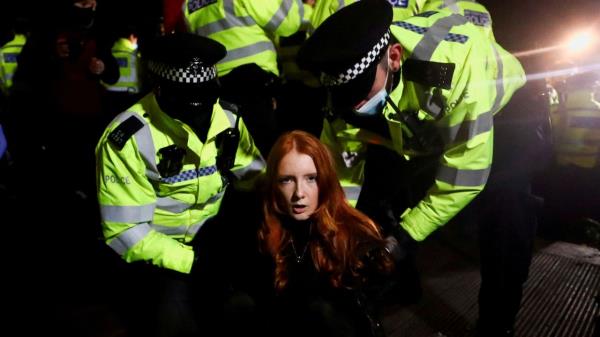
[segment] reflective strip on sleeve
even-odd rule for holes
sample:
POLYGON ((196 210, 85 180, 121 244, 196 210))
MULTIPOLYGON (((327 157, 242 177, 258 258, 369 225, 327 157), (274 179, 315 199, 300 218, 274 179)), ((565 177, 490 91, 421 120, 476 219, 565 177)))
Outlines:
POLYGON ((157 204, 156 208, 178 214, 183 212, 193 207, 195 209, 201 209, 207 206, 216 202, 221 199, 225 192, 226 191, 221 191, 208 199, 203 203, 197 203, 192 205, 175 200, 171 198, 166 197, 157 199, 157 204))
POLYGON ((174 236, 179 235, 183 236, 187 235, 193 237, 194 237, 199 230, 208 220, 213 218, 216 215, 212 215, 196 223, 189 226, 179 226, 175 227, 167 226, 156 224, 151 224, 151 228, 156 231, 166 235, 170 235, 174 236))
POLYGON ((264 29, 271 32, 275 32, 281 24, 286 18, 293 5, 294 2, 303 9, 303 3, 299 0, 283 0, 279 8, 276 13, 272 16, 268 23, 265 25, 264 29))
POLYGON ((442 128, 441 134, 445 144, 462 143, 471 139, 480 134, 490 131, 493 126, 493 115, 490 111, 477 116, 477 120, 466 120, 459 124, 450 127, 442 128))
POLYGON ((173 236, 180 235, 184 235, 186 234, 188 230, 188 226, 184 225, 174 227, 172 226, 167 226, 155 224, 150 224, 151 228, 156 231, 166 235, 173 236))
POLYGON ((438 170, 436 176, 436 180, 444 182, 454 186, 480 186, 484 185, 487 181, 490 171, 490 167, 484 169, 474 170, 469 170, 459 169, 451 167, 445 166, 441 166, 438 170))
POLYGON ((147 235, 151 232, 152 229, 148 223, 142 223, 144 224, 139 224, 121 233, 116 237, 110 241, 109 246, 120 255, 122 255, 135 245, 147 235))
POLYGON ((136 132, 134 136, 136 140, 138 146, 138 150, 146 166, 146 176, 150 179, 155 181, 159 180, 160 176, 157 168, 155 154, 155 149, 152 137, 150 128, 148 124, 144 119, 140 117, 135 113, 131 112, 123 114, 123 121, 130 116, 134 116, 144 124, 144 127, 137 132, 136 132))
POLYGON ((192 205, 167 197, 160 197, 162 198, 158 198, 156 204, 156 208, 168 211, 172 213, 181 213, 185 211, 191 207, 192 205))
POLYGON ((248 165, 244 167, 242 167, 238 169, 232 170, 232 173, 239 179, 241 179, 251 172, 258 172, 263 170, 265 166, 265 161, 261 158, 254 160, 248 165))
POLYGON ((146 204, 148 205, 134 206, 126 206, 104 205, 100 205, 100 211, 102 219, 106 221, 128 223, 138 223, 151 221, 154 215, 154 210, 157 204, 146 204))

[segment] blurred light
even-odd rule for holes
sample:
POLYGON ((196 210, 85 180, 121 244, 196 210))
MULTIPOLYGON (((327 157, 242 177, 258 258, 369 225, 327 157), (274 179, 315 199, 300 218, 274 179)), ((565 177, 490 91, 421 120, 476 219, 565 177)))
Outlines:
POLYGON ((512 52, 513 55, 519 58, 537 55, 537 54, 553 52, 557 50, 564 50, 564 52, 572 56, 576 54, 582 54, 596 44, 598 43, 590 29, 586 31, 581 31, 572 35, 572 36, 563 43, 529 50, 512 52))
POLYGON ((565 45, 569 52, 574 53, 578 53, 582 52, 587 49, 593 44, 594 40, 591 33, 588 31, 580 32, 571 37, 571 38, 565 45))

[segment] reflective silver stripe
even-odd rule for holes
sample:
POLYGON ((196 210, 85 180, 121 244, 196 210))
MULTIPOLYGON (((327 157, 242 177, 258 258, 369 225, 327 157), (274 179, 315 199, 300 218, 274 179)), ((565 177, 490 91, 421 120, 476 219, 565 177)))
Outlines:
POLYGON ((256 25, 255 21, 252 17, 248 16, 236 16, 234 8, 234 0, 223 0, 224 11, 225 17, 216 21, 197 28, 196 33, 203 36, 208 36, 212 34, 236 27, 244 27, 249 26, 256 25))
POLYGON ((234 6, 234 0, 223 0, 224 12, 225 10, 226 15, 228 14, 235 15, 234 6))
POLYGON ((257 43, 236 49, 228 50, 226 57, 219 62, 223 63, 254 55, 264 51, 268 51, 269 50, 275 52, 275 47, 271 41, 262 41, 257 43))
POLYGON ((473 170, 464 170, 445 166, 441 166, 438 170, 436 176, 436 180, 444 182, 454 186, 481 186, 485 184, 488 178, 490 171, 490 167, 485 169, 473 170))
POLYGON ((498 77, 496 81, 496 95, 492 109, 492 113, 496 113, 500 106, 502 99, 505 95, 504 88, 503 65, 502 57, 500 55, 494 43, 492 43, 492 47, 494 52, 494 56, 497 64, 498 77))
POLYGON ((155 148, 152 137, 150 128, 147 122, 136 114, 132 114, 137 118, 143 123, 144 123, 144 127, 135 133, 135 138, 138 145, 138 150, 143 159, 146 166, 146 175, 149 179, 157 181, 160 179, 160 175, 158 171, 156 162, 155 153, 155 148))
POLYGON ((208 36, 229 29, 237 27, 242 27, 251 26, 256 24, 254 20, 248 16, 242 17, 236 17, 232 19, 227 17, 205 25, 197 28, 196 31, 197 35, 208 36))
POLYGON ((465 120, 460 124, 449 127, 443 128, 441 134, 445 144, 460 143, 465 142, 480 134, 490 131, 493 126, 493 115, 491 111, 478 115, 476 120, 465 120))
POLYGON ((192 207, 192 205, 167 197, 160 197, 162 198, 158 198, 156 204, 156 208, 174 213, 181 213, 192 207))
POLYGON ((362 187, 360 186, 344 186, 343 189, 347 200, 358 200, 362 187))
POLYGON ((444 6, 441 8, 446 7, 450 8, 453 13, 457 13, 458 14, 460 9, 456 3, 456 0, 444 0, 444 6))
POLYGON ((264 161, 261 156, 261 158, 253 160, 250 164, 244 167, 238 169, 232 170, 232 173, 239 179, 241 179, 249 173, 252 172, 258 172, 263 170, 265 166, 265 162, 264 161))
POLYGON ((301 25, 310 23, 310 20, 304 20, 305 11, 304 9, 304 5, 302 0, 296 0, 298 4, 299 8, 299 13, 301 24, 301 25))
POLYGON ((264 29, 270 32, 275 32, 287 16, 292 7, 295 1, 302 9, 303 7, 302 2, 298 0, 282 0, 281 4, 278 10, 274 14, 269 21, 264 27, 264 29))
POLYGON ((166 235, 185 235, 188 229, 188 226, 184 225, 178 226, 177 227, 167 226, 155 224, 150 224, 151 228, 156 231, 166 235))
POLYGON ((122 255, 150 233, 152 229, 148 223, 142 223, 144 224, 139 224, 121 233, 111 241, 107 244, 120 255, 122 255))
POLYGON ((146 204, 148 205, 134 206, 124 206, 104 205, 100 205, 101 218, 105 221, 128 223, 138 223, 151 221, 153 217, 156 204, 146 204))
POLYGON ((195 209, 201 209, 208 205, 216 202, 221 199, 225 192, 224 190, 209 198, 206 202, 202 203, 197 203, 192 205, 181 202, 168 197, 158 198, 156 208, 174 213, 179 214, 193 207, 195 209))
POLYGON ((338 10, 339 10, 345 6, 345 4, 344 0, 338 0, 338 10))
POLYGON ((107 87, 106 91, 107 90, 113 92, 137 92, 137 90, 132 88, 133 87, 122 87, 110 86, 112 87, 107 87))
POLYGON ((452 27, 464 24, 469 21, 464 16, 456 14, 451 15, 440 19, 427 29, 427 31, 414 49, 412 57, 421 60, 430 60, 435 50, 443 39, 444 40, 449 33, 452 27))
POLYGON ((237 115, 236 115, 230 111, 225 109, 222 110, 224 111, 230 123, 231 127, 235 127, 236 119, 237 119, 237 115))

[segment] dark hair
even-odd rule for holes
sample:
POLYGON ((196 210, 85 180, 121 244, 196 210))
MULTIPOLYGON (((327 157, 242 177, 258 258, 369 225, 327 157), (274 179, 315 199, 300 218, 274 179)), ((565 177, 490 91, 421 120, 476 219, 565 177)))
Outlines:
POLYGON ((377 225, 365 215, 348 204, 336 174, 332 158, 326 146, 309 133, 301 131, 292 131, 281 135, 272 148, 267 159, 266 188, 263 204, 263 222, 259 234, 263 249, 275 259, 275 289, 282 290, 287 285, 287 259, 283 252, 290 244, 291 234, 281 223, 281 218, 285 216, 277 186, 278 167, 283 157, 293 150, 311 157, 317 170, 317 183, 319 191, 319 204, 315 212, 311 217, 312 223, 312 238, 308 244, 317 271, 327 274, 333 287, 352 287, 361 283, 361 272, 365 267, 364 258, 367 256, 376 260, 376 267, 382 271, 390 271, 392 263, 384 249, 385 243, 377 225))

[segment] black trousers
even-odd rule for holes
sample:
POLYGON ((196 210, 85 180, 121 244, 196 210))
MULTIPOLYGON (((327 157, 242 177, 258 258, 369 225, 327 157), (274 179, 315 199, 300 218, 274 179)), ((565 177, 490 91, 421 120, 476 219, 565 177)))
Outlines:
POLYGON ((478 235, 480 252, 480 265, 481 283, 478 300, 479 306, 479 315, 478 328, 480 336, 500 336, 504 331, 512 330, 521 304, 524 284, 528 277, 537 225, 536 214, 536 200, 530 193, 529 184, 515 184, 497 188, 492 187, 483 191, 473 203, 462 212, 473 212, 479 231, 478 235))

